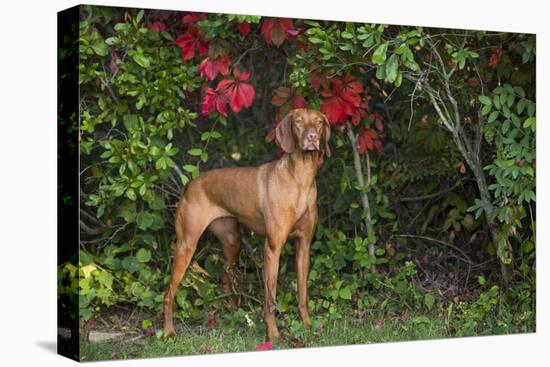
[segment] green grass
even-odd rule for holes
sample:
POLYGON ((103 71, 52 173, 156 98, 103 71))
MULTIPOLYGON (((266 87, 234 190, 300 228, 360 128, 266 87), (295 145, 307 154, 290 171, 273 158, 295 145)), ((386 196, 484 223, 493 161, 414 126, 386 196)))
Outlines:
MULTIPOLYGON (((125 359, 215 353, 254 351, 256 346, 264 341, 264 328, 261 323, 254 326, 236 326, 229 324, 218 323, 217 327, 209 330, 203 327, 187 328, 180 330, 176 341, 166 341, 155 336, 132 342, 122 341, 99 343, 81 342, 81 355, 82 361, 90 361, 112 359, 125 359)), ((331 346, 349 344, 361 344, 394 341, 421 340, 444 338, 453 336, 448 331, 445 321, 435 316, 417 316, 403 320, 397 317, 392 319, 388 318, 384 319, 378 328, 372 319, 359 320, 347 318, 331 322, 315 330, 299 331, 292 333, 286 329, 281 328, 282 340, 274 345, 274 349, 284 349, 300 347, 312 347, 331 346)))

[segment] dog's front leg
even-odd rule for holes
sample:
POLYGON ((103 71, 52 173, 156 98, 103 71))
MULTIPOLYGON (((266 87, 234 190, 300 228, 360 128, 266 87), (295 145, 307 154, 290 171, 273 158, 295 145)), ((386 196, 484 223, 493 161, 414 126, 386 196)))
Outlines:
POLYGON ((267 236, 264 248, 264 267, 263 271, 264 281, 264 292, 265 296, 264 301, 264 319, 266 326, 266 335, 267 341, 276 341, 279 337, 279 333, 275 319, 275 313, 278 309, 278 306, 276 302, 276 297, 277 281, 280 255, 286 239, 279 235, 267 236))
POLYGON ((296 239, 296 269, 297 277, 298 299, 298 304, 299 312, 305 328, 308 328, 312 325, 309 317, 307 305, 307 281, 309 269, 310 258, 309 253, 311 239, 304 237, 296 239))

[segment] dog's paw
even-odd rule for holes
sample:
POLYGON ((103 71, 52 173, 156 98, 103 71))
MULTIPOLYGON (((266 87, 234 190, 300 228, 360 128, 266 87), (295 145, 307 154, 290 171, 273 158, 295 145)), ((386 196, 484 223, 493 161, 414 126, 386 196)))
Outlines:
POLYGON ((177 337, 177 334, 174 328, 173 327, 163 328, 163 339, 166 341, 175 341, 177 337))

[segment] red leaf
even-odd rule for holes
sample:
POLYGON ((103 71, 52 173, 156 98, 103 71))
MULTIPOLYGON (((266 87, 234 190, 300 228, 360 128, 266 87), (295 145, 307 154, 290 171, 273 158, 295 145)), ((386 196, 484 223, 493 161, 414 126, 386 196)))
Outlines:
POLYGON ((475 88, 479 86, 480 84, 479 79, 477 78, 469 78, 467 81, 467 85, 471 88, 475 88))
POLYGON ((207 321, 207 328, 209 329, 213 329, 217 327, 217 317, 215 311, 211 312, 210 311, 207 321))
POLYGON ((374 143, 376 149, 380 155, 384 155, 384 148, 382 143, 378 138, 374 143))
POLYGON ((381 329, 382 327, 382 320, 380 319, 376 319, 374 322, 376 330, 377 329, 381 329))
POLYGON ((227 76, 230 63, 229 55, 227 55, 213 59, 209 57, 205 58, 201 63, 200 68, 200 77, 206 76, 210 80, 214 80, 219 72, 221 74, 224 76, 227 76))
POLYGON ((361 99, 360 95, 363 91, 363 86, 350 75, 349 75, 344 79, 344 83, 341 86, 341 91, 340 93, 341 97, 354 106, 359 107, 361 103, 361 99))
POLYGON ((315 72, 311 72, 310 75, 310 83, 313 87, 315 91, 319 91, 319 90, 321 86, 321 76, 319 73, 315 72))
POLYGON ((376 132, 373 130, 366 128, 362 130, 357 139, 357 143, 359 151, 359 154, 364 154, 366 150, 372 150, 374 146, 374 142, 377 136, 376 132))
POLYGON ((202 115, 208 115, 214 111, 218 111, 222 116, 227 116, 227 104, 229 100, 227 95, 225 91, 220 92, 216 89, 208 88, 204 97, 202 104, 202 115))
POLYGON ((295 96, 292 105, 293 108, 306 108, 307 106, 308 105, 306 100, 301 96, 295 96))
POLYGON ((185 33, 178 36, 175 41, 176 45, 182 49, 182 59, 185 61, 189 60, 193 58, 195 54, 195 51, 197 48, 200 55, 205 55, 208 51, 208 45, 205 41, 200 38, 200 34, 198 29, 194 27, 190 27, 185 33))
POLYGON ((307 102, 302 96, 296 95, 296 89, 294 86, 288 87, 280 86, 275 90, 273 95, 271 99, 271 103, 276 106, 280 107, 288 105, 292 108, 303 108, 307 107, 307 102))
POLYGON ((361 119, 366 113, 365 111, 361 109, 357 109, 353 115, 352 116, 352 121, 353 125, 358 126, 361 120, 361 119))
POLYGON ((291 19, 279 18, 268 18, 263 21, 261 28, 261 34, 263 34, 266 41, 268 45, 272 43, 277 47, 281 46, 285 39, 289 39, 299 34, 293 28, 293 23, 291 19))
POLYGON ((199 21, 204 20, 206 19, 206 15, 201 13, 202 14, 197 14, 192 12, 187 14, 181 18, 182 22, 187 25, 191 25, 199 21))
POLYGON ((383 119, 383 115, 381 114, 377 111, 376 111, 372 113, 370 117, 372 122, 374 122, 376 127, 379 130, 377 131, 383 132, 384 130, 383 124, 382 123, 383 119))
POLYGON ((166 25, 162 22, 157 20, 149 25, 149 31, 154 32, 161 32, 165 30, 166 29, 166 25))
POLYGON ((155 328, 151 326, 151 327, 148 328, 148 329, 144 331, 143 335, 144 337, 148 337, 154 335, 156 332, 155 328))
POLYGON ((238 26, 238 30, 241 35, 245 37, 249 34, 250 30, 250 24, 247 22, 240 22, 238 26))
POLYGON ((301 48, 305 51, 307 52, 309 49, 313 47, 313 45, 307 42, 299 41, 299 40, 295 42, 296 46, 301 48))
POLYGON ((112 74, 114 75, 118 72, 119 68, 117 62, 119 60, 118 55, 116 52, 117 51, 113 51, 111 55, 111 60, 109 64, 109 68, 112 74))
POLYGON ((258 344, 255 349, 256 351, 260 351, 271 350, 273 347, 272 342, 263 342, 265 343, 258 344))
POLYGON ((324 113, 331 124, 339 122, 345 122, 347 116, 344 111, 341 101, 338 97, 333 97, 324 100, 320 106, 320 110, 324 113))
POLYGON ((230 91, 230 106, 233 112, 237 113, 244 107, 250 107, 253 101, 255 95, 255 91, 252 85, 246 83, 240 82, 236 82, 230 91))
POLYGON ((499 45, 494 52, 494 53, 491 54, 489 63, 489 67, 496 69, 499 63, 503 53, 503 49, 502 45, 499 45))

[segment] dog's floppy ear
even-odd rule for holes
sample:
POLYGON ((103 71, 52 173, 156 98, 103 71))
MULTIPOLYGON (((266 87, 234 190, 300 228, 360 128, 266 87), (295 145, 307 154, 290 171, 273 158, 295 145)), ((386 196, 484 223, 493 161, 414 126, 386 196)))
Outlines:
POLYGON ((325 115, 321 113, 323 118, 323 134, 324 146, 323 150, 327 157, 330 158, 331 156, 331 151, 329 142, 330 140, 331 134, 331 130, 330 125, 328 119, 325 115))
POLYGON ((296 148, 296 146, 292 132, 292 128, 291 126, 293 118, 294 112, 292 109, 280 122, 277 126, 275 131, 276 141, 279 146, 287 153, 292 153, 296 148))

